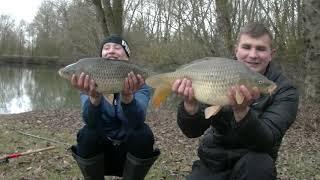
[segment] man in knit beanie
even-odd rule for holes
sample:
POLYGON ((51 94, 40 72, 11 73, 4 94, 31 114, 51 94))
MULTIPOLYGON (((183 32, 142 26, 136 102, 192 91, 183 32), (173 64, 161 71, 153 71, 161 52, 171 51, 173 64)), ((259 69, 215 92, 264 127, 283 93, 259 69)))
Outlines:
MULTIPOLYGON (((158 157, 161 151, 153 148, 154 142, 154 137, 153 133, 148 125, 144 123, 149 100, 150 99, 151 89, 144 83, 144 79, 138 74, 136 75, 131 72, 124 82, 124 89, 121 93, 106 95, 99 94, 96 90, 95 83, 89 76, 83 73, 79 77, 73 76, 71 80, 72 85, 81 91, 80 96, 82 108, 82 115, 84 122, 90 122, 96 124, 95 126, 90 126, 86 123, 79 131, 77 135, 77 145, 71 146, 72 154, 86 180, 103 180, 105 176, 116 176, 123 177, 124 180, 143 180, 150 168, 158 157)), ((129 60, 130 54, 130 50, 128 44, 121 36, 116 35, 112 35, 102 40, 99 56, 105 58, 105 60, 129 60)))
POLYGON ((128 44, 121 36, 117 35, 112 35, 107 37, 102 41, 100 51, 100 57, 104 57, 110 59, 119 59, 128 60, 130 56, 130 50, 128 44), (108 54, 108 49, 109 51, 111 47, 114 47, 116 51, 109 53, 108 54), (128 57, 124 57, 123 50, 126 55, 128 57), (119 56, 120 55, 122 56, 119 56))

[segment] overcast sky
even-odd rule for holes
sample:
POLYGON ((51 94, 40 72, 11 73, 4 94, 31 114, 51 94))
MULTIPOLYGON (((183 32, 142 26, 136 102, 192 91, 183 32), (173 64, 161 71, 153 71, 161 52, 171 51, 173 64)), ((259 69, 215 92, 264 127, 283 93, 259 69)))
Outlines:
POLYGON ((0 0, 0 15, 7 14, 5 15, 10 15, 16 21, 14 22, 19 23, 21 19, 23 19, 27 22, 29 23, 32 22, 33 18, 36 14, 43 0, 0 0))

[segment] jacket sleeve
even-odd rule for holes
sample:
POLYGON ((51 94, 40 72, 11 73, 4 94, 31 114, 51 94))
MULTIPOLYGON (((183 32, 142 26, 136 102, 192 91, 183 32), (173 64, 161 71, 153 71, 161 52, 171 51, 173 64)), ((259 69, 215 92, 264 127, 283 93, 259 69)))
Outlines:
POLYGON ((89 107, 91 103, 90 104, 89 96, 85 94, 82 92, 80 92, 80 98, 81 106, 82 114, 82 118, 85 124, 87 124, 88 120, 88 113, 89 107))
POLYGON ((143 87, 134 94, 134 99, 128 104, 121 103, 122 109, 125 115, 128 119, 128 126, 131 128, 135 128, 141 125, 142 125, 145 120, 146 116, 146 113, 148 105, 150 98, 151 88, 146 85, 143 86, 143 87))
POLYGON ((278 90, 274 96, 270 105, 261 113, 259 113, 252 108, 250 110, 246 116, 238 123, 236 123, 236 129, 240 135, 245 137, 245 139, 250 146, 252 146, 251 148, 262 151, 270 150, 274 146, 280 144, 283 137, 286 131, 295 120, 298 108, 298 103, 299 99, 298 92, 293 86, 288 86, 278 90))
POLYGON ((186 111, 184 107, 183 102, 181 102, 178 107, 177 118, 177 122, 179 127, 183 133, 185 135, 190 138, 195 138, 201 136, 204 132, 205 130, 209 128, 210 124, 210 120, 206 120, 204 116, 204 112, 203 110, 205 106, 206 105, 201 104, 197 113, 193 115, 189 115, 186 111))
POLYGON ((100 103, 98 106, 94 106, 91 102, 88 95, 85 94, 81 92, 80 94, 80 98, 82 111, 82 116, 84 123, 90 127, 96 127, 98 123, 97 121, 99 120, 101 116, 103 111, 102 110, 103 104, 107 102, 106 101, 105 98, 101 97, 102 98, 100 103))

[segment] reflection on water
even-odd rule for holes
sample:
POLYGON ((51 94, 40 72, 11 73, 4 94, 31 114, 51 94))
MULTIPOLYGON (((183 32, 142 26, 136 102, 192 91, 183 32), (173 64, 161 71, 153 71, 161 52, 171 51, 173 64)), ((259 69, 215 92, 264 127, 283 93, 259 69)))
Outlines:
POLYGON ((77 107, 79 106, 79 95, 77 91, 71 86, 69 82, 64 79, 60 78, 57 73, 58 68, 56 67, 34 66, 30 67, 14 66, 4 65, 0 65, 0 114, 17 113, 29 111, 34 110, 54 108, 77 107))

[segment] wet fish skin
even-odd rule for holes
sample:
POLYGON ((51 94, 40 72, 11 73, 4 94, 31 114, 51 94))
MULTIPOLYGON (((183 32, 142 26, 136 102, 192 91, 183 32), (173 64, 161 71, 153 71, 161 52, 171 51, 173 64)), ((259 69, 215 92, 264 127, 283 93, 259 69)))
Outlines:
POLYGON ((95 81, 97 86, 97 91, 101 93, 108 94, 121 92, 123 88, 124 81, 127 76, 128 78, 128 73, 132 72, 136 75, 139 74, 145 78, 149 76, 150 72, 128 61, 124 60, 114 60, 97 57, 92 58, 87 58, 81 59, 76 62, 66 66, 63 68, 59 69, 58 73, 61 77, 70 80, 73 73, 78 76, 83 72, 89 75, 89 77, 95 81))
MULTIPOLYGON (((245 65, 238 61, 230 59, 217 57, 205 57, 207 58, 200 59, 185 65, 173 72, 165 73, 152 76, 146 79, 146 84, 156 89, 155 91, 152 102, 155 107, 159 107, 171 91, 171 87, 176 79, 180 79, 187 78, 191 80, 194 91, 195 98, 199 101, 203 103, 215 106, 222 106, 230 104, 227 95, 227 93, 231 86, 235 86, 244 85, 249 88, 258 88, 261 93, 269 94, 276 88, 276 84, 260 74, 251 70, 245 65)), ((237 99, 238 103, 241 104, 241 95, 239 95, 237 99)))

